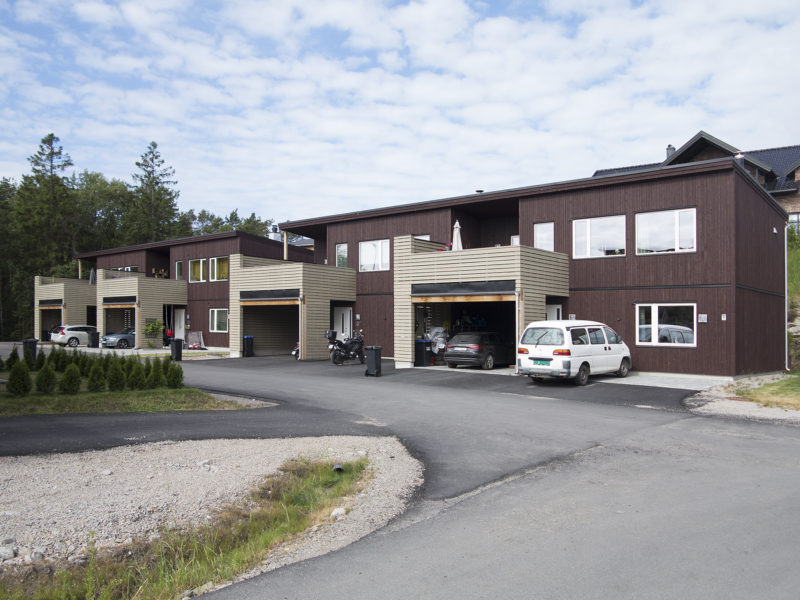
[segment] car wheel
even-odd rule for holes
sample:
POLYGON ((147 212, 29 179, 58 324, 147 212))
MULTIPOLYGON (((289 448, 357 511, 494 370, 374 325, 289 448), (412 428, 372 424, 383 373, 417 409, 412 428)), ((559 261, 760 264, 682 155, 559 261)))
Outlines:
POLYGON ((628 375, 630 368, 630 363, 628 359, 624 358, 621 362, 619 370, 614 374, 618 377, 624 378, 628 375))
POLYGON ((456 368, 457 366, 457 364, 453 362, 448 362, 446 363, 449 368, 456 368))
POLYGON ((531 376, 529 376, 532 382, 537 383, 541 383, 545 380, 544 379, 543 377, 530 375, 531 376))
POLYGON ((117 346, 116 347, 120 349, 124 349, 128 348, 128 344, 127 340, 122 339, 117 342, 117 346))
POLYGON ((581 366, 574 380, 575 385, 579 386, 583 386, 587 384, 589 379, 590 371, 588 365, 584 363, 581 366))
POLYGON ((67 344, 71 347, 76 347, 79 345, 79 341, 77 338, 73 337, 68 340, 67 344))
POLYGON ((481 366, 485 370, 490 370, 494 368, 494 358, 492 353, 488 353, 485 357, 481 366))

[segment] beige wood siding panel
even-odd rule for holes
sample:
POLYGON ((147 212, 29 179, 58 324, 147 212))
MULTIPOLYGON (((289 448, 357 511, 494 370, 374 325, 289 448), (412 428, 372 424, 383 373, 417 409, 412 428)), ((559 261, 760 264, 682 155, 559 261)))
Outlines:
POLYGON ((144 328, 148 322, 157 320, 163 322, 164 305, 187 305, 187 282, 182 280, 175 280, 151 278, 136 278, 137 287, 136 291, 137 303, 136 319, 137 345, 147 347, 151 345, 155 347, 162 347, 162 338, 144 338, 144 328))

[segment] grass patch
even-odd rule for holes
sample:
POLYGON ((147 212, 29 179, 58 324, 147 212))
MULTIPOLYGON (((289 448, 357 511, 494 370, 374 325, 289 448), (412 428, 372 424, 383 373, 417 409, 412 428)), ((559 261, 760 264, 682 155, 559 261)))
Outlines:
POLYGON ((367 459, 342 464, 342 471, 336 472, 330 462, 313 463, 299 460, 284 464, 277 475, 268 479, 252 492, 247 502, 221 509, 211 524, 188 531, 172 530, 164 531, 160 539, 152 542, 137 541, 131 546, 111 552, 92 552, 87 565, 53 569, 41 564, 8 569, 0 574, 0 597, 11 600, 46 600, 68 598, 77 600, 103 598, 149 600, 179 598, 184 591, 227 581, 259 564, 271 548, 326 518, 343 497, 357 493, 363 487, 367 459))
POLYGON ((247 408, 235 403, 219 400, 209 394, 194 388, 181 388, 177 389, 163 388, 143 390, 127 390, 116 392, 87 393, 83 383, 84 390, 76 394, 51 394, 45 395, 34 392, 26 396, 16 397, 7 392, 0 393, 0 415, 8 416, 17 415, 82 413, 132 412, 149 412, 191 410, 218 410, 247 408))
POLYGON ((737 389, 737 395, 767 407, 775 407, 794 410, 800 410, 800 374, 795 374, 788 378, 753 389, 737 389))

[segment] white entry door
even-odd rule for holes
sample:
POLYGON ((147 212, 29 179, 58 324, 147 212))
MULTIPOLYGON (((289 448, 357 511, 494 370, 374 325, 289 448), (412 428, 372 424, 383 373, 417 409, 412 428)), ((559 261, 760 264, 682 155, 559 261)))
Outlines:
POLYGON ((181 339, 185 340, 185 308, 174 308, 173 319, 173 331, 175 339, 181 339))
POLYGON ((562 320, 562 304, 547 304, 546 307, 546 320, 562 320))
POLYGON ((353 311, 352 307, 334 307, 334 327, 337 332, 337 339, 343 340, 350 337, 352 333, 352 321, 353 311))

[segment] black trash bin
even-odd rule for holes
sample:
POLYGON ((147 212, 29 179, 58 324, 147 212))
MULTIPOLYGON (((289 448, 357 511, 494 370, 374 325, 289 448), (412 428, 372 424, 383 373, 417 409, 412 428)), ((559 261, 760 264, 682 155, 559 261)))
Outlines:
POLYGON ((365 376, 381 377, 381 356, 382 346, 366 346, 365 349, 367 370, 366 368, 365 376))
POLYGON ((254 336, 249 335, 245 335, 243 338, 243 357, 254 357, 254 336))
POLYGON ((179 338, 173 338, 170 340, 171 360, 176 361, 182 361, 182 352, 183 344, 184 340, 179 338))
POLYGON ((88 348, 99 348, 100 333, 97 331, 90 331, 88 335, 89 338, 88 343, 88 348))
POLYGON ((432 344, 431 340, 421 339, 417 339, 415 345, 415 353, 414 366, 419 367, 430 366, 433 355, 432 350, 432 344))
POLYGON ((37 355, 37 345, 39 340, 35 338, 27 338, 22 340, 23 344, 23 357, 27 355, 29 351, 34 361, 37 355))

